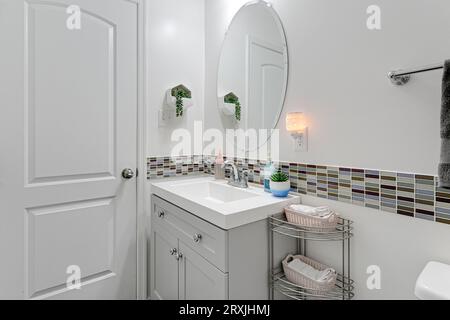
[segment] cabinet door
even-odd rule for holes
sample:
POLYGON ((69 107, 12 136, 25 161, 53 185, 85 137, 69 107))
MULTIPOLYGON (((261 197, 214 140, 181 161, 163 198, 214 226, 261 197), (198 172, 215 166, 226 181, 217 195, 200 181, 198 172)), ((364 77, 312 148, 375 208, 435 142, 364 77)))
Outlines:
POLYGON ((178 239, 172 235, 158 224, 154 224, 152 231, 150 270, 151 270, 151 298, 154 300, 179 300, 179 263, 176 258, 176 256, 172 254, 171 250, 178 250, 178 239))
POLYGON ((198 254, 189 248, 188 246, 181 242, 179 242, 179 248, 182 255, 180 262, 179 276, 180 282, 180 289, 179 296, 180 300, 228 300, 228 275, 223 273, 198 254))

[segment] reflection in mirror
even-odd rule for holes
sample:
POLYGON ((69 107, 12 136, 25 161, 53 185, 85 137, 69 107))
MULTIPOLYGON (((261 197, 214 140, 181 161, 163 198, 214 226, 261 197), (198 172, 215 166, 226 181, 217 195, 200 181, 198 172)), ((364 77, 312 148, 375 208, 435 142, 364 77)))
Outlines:
POLYGON ((218 76, 218 104, 225 128, 257 129, 273 129, 277 126, 283 106, 286 92, 288 75, 288 56, 286 39, 281 21, 270 3, 263 1, 249 3, 241 8, 233 19, 226 35, 221 55, 218 76))

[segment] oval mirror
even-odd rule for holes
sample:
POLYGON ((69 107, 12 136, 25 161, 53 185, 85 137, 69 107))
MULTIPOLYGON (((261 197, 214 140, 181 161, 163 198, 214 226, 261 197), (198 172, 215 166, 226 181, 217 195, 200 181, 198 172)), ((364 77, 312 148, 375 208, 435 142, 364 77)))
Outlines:
MULTIPOLYGON (((225 128, 238 128, 246 130, 253 129, 268 129, 270 136, 270 131, 276 128, 283 108, 286 93, 288 77, 288 55, 286 38, 281 20, 271 4, 264 1, 256 1, 244 5, 237 13, 233 19, 226 34, 221 54, 218 75, 218 102, 219 110, 225 128)), ((267 142, 260 140, 260 145, 267 142)))

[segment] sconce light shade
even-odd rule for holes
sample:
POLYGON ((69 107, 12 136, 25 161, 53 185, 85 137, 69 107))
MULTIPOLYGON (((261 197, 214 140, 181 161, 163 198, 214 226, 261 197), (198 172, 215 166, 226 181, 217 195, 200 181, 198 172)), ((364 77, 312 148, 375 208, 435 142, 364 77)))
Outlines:
POLYGON ((306 119, 303 113, 299 112, 293 112, 295 113, 291 113, 287 114, 286 121, 286 128, 288 132, 299 132, 303 131, 307 128, 306 119))

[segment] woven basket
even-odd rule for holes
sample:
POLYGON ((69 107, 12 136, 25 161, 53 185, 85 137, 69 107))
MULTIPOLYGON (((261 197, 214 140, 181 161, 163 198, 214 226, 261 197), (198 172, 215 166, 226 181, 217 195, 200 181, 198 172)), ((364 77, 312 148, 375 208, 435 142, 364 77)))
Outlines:
POLYGON ((339 221, 339 217, 335 212, 326 219, 318 217, 310 216, 293 210, 289 208, 285 208, 285 214, 288 222, 304 227, 313 228, 319 231, 330 231, 335 230, 339 221))
POLYGON ((312 267, 317 270, 322 271, 326 270, 328 267, 320 263, 308 258, 304 256, 298 255, 297 256, 289 255, 282 263, 285 275, 288 281, 305 289, 313 291, 313 293, 328 292, 332 290, 335 286, 337 278, 337 274, 336 273, 332 276, 328 282, 320 282, 316 281, 297 272, 289 267, 289 263, 295 259, 298 259, 312 267))

